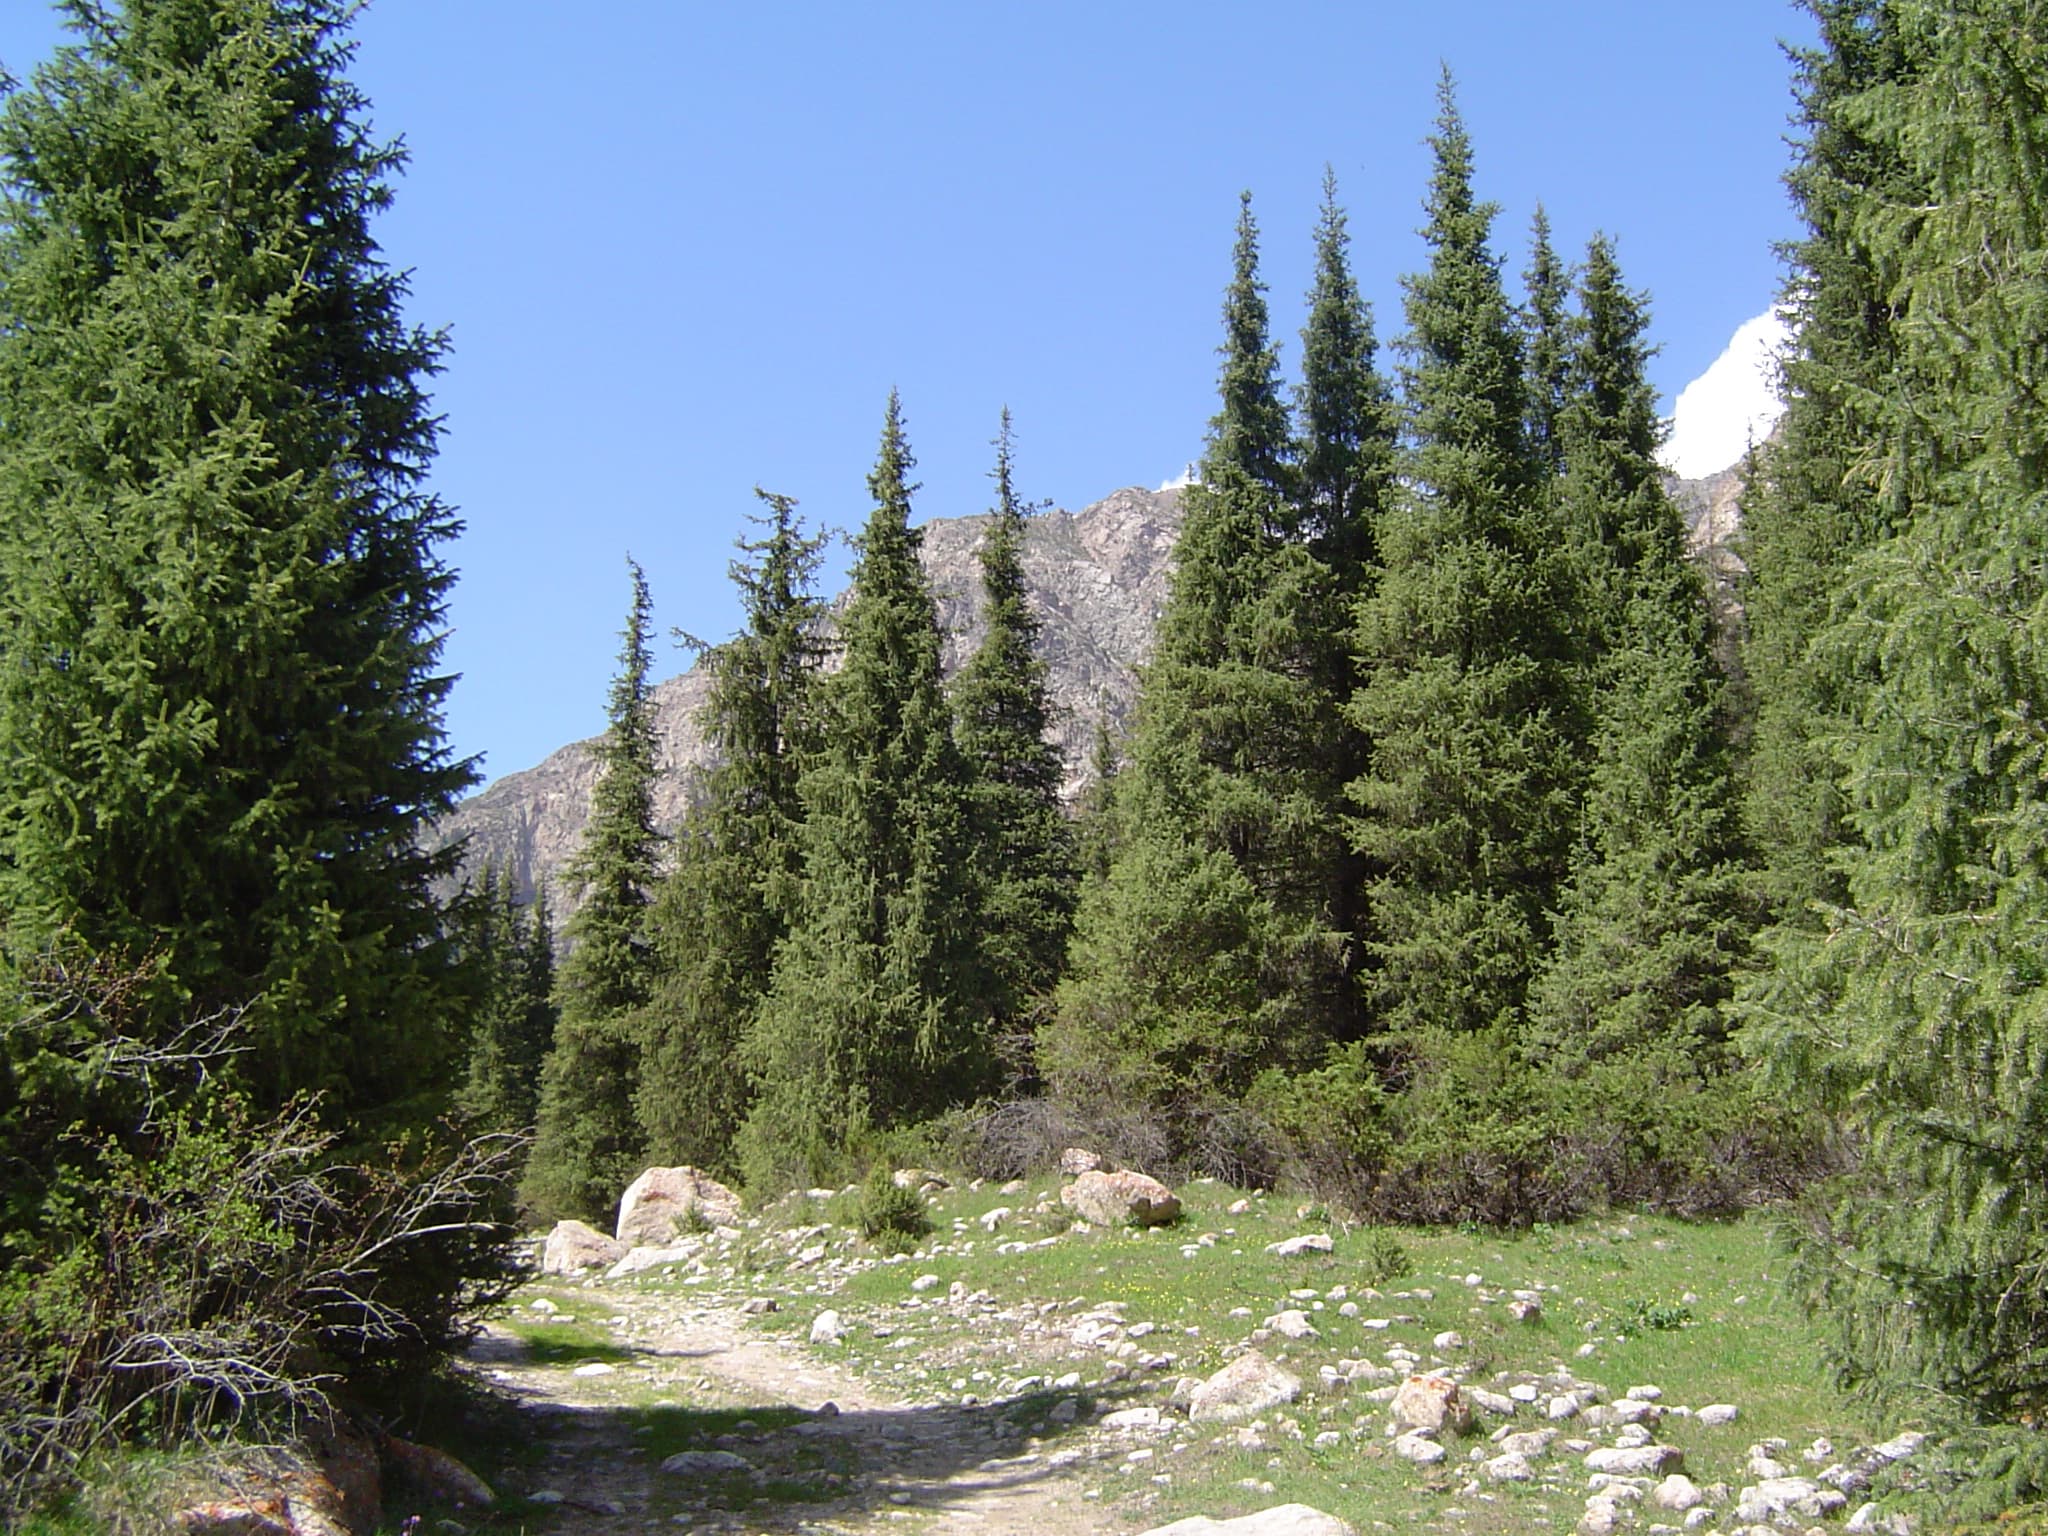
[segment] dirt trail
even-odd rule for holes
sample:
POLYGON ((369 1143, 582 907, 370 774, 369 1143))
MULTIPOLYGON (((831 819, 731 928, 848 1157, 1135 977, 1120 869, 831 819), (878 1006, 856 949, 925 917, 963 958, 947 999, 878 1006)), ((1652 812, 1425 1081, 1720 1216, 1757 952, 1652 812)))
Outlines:
POLYGON ((1041 1442, 996 1404, 902 1404, 798 1346, 754 1333, 743 1311, 710 1297, 621 1292, 592 1294, 592 1310, 609 1318, 622 1352, 606 1373, 578 1374, 573 1365, 533 1363, 510 1333, 487 1331, 472 1360, 519 1403, 547 1451, 530 1484, 560 1493, 563 1536, 614 1536, 628 1531, 805 1533, 926 1532, 988 1536, 1104 1536, 1126 1528, 1083 1493, 1119 1448, 1081 1423, 1041 1442), (745 1462, 700 1474, 662 1472, 645 1411, 649 1403, 668 1406, 683 1420, 704 1410, 722 1410, 717 1433, 687 1448, 745 1462), (762 1424, 744 1418, 746 1409, 763 1409, 762 1424))

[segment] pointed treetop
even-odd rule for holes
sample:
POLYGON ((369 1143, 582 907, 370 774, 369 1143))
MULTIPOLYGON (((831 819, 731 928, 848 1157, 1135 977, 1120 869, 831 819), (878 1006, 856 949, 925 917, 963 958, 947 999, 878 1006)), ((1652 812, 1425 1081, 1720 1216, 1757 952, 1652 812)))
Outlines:
POLYGON ((1225 295, 1223 361, 1219 377, 1220 410, 1212 420, 1205 465, 1211 472, 1232 467, 1284 498, 1290 489, 1288 417, 1280 393, 1278 355, 1270 340, 1266 287, 1258 275, 1258 228, 1251 210, 1251 193, 1242 192, 1233 261, 1233 277, 1225 295))
MULTIPOLYGON (((1473 164, 1471 142, 1456 102, 1455 80, 1447 63, 1442 66, 1437 94, 1439 107, 1435 130, 1428 141, 1434 153, 1435 165, 1425 206, 1431 220, 1422 232, 1433 244, 1439 243, 1444 232, 1459 227, 1479 210, 1473 201, 1472 184, 1473 164)), ((1486 209, 1486 222, 1490 224, 1492 209, 1486 209)))
POLYGON ((1555 469, 1562 466, 1564 452, 1559 420, 1565 401, 1572 344, 1572 326, 1566 310, 1569 275, 1554 250, 1550 220, 1542 204, 1538 203, 1532 220, 1530 264, 1525 272, 1527 349, 1526 360, 1530 400, 1529 421, 1531 448, 1555 469))

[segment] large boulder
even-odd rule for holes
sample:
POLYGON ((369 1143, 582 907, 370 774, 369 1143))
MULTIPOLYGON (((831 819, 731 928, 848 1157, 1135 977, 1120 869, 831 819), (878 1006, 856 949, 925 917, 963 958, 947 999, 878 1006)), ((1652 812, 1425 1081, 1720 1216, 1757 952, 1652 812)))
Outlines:
POLYGON ((1397 1432, 1420 1430, 1435 1433, 1465 1433, 1471 1425, 1471 1412, 1455 1382, 1446 1377, 1435 1375, 1410 1375, 1399 1387, 1390 1405, 1392 1421, 1397 1432))
POLYGON ((1061 1191, 1061 1201, 1082 1219, 1103 1226, 1153 1226, 1169 1224, 1179 1217, 1182 1203, 1165 1185, 1145 1175, 1129 1170, 1109 1172, 1093 1171, 1083 1173, 1061 1191))
POLYGON ((1302 1504, 1287 1504, 1232 1519, 1220 1519, 1204 1516, 1189 1517, 1146 1532, 1142 1536, 1355 1536, 1354 1527, 1338 1518, 1302 1504))
POLYGON ((692 1166, 647 1168, 628 1187, 621 1200, 615 1237, 628 1247, 670 1247, 694 1225, 729 1226, 740 1220, 740 1199, 731 1189, 692 1166))
POLYGON ((416 1493, 431 1500, 479 1509, 495 1507, 495 1494, 486 1482, 463 1462, 438 1448, 409 1442, 394 1436, 386 1436, 382 1444, 386 1463, 416 1493))
POLYGON ((543 1274, 571 1275, 589 1267, 608 1267, 624 1257, 629 1250, 628 1245, 609 1237, 579 1220, 560 1221, 545 1240, 541 1268, 543 1274))
POLYGON ((1198 1421, 1226 1421, 1251 1418, 1262 1412, 1294 1401, 1302 1389, 1299 1378, 1269 1361, 1255 1349, 1247 1352, 1192 1390, 1189 1401, 1189 1418, 1198 1421))

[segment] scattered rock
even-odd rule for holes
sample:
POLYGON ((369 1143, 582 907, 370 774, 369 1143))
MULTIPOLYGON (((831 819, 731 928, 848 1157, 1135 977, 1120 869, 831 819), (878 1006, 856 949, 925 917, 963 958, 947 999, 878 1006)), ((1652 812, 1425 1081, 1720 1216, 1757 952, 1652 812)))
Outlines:
POLYGON ((834 1309, 825 1309, 818 1314, 811 1327, 809 1337, 811 1344, 828 1344, 837 1342, 844 1335, 845 1329, 840 1313, 834 1309))
POLYGON ((993 1233, 1014 1214, 1012 1208, 1005 1206, 998 1206, 982 1214, 978 1219, 978 1223, 985 1231, 993 1233))
POLYGON ((1531 1458, 1546 1455, 1551 1444, 1556 1440, 1558 1431, 1545 1429, 1512 1433, 1502 1435, 1497 1442, 1503 1453, 1520 1455, 1526 1458, 1531 1458))
POLYGON ((1401 1384, 1390 1405, 1392 1420, 1397 1431, 1420 1429, 1435 1432, 1447 1430, 1462 1433, 1470 1427, 1470 1411, 1456 1383, 1446 1377, 1434 1375, 1412 1375, 1401 1384))
POLYGON ((1085 1172, 1061 1191, 1061 1202, 1083 1219, 1100 1226, 1163 1226, 1179 1218, 1182 1203, 1166 1186, 1148 1176, 1129 1170, 1085 1172))
POLYGON ((1333 1239, 1326 1234, 1309 1233, 1266 1245, 1265 1252, 1283 1257, 1292 1257, 1308 1253, 1329 1253, 1333 1251, 1333 1239))
POLYGON ((1521 1323, 1535 1323, 1542 1318, 1543 1310, 1540 1302, 1533 1300, 1515 1300, 1508 1303, 1507 1310, 1512 1320, 1521 1323))
POLYGON ((674 1245, 694 1222, 709 1226, 734 1226, 741 1218, 741 1202, 731 1189, 692 1166, 647 1168, 630 1184, 622 1196, 615 1236, 629 1247, 665 1247, 674 1245))
POLYGON ((735 1453, 724 1450, 688 1450, 671 1455, 661 1463, 660 1470, 665 1473, 690 1476, 716 1476, 754 1472, 753 1464, 735 1453))
POLYGON ((1070 1147, 1062 1151, 1059 1161, 1059 1170, 1062 1175, 1070 1177, 1101 1170, 1105 1167, 1105 1160, 1094 1152, 1079 1148, 1070 1147))
POLYGON ((1736 1423, 1740 1415, 1740 1409, 1734 1404, 1714 1404, 1702 1407, 1696 1410, 1694 1417, 1699 1423, 1710 1426, 1722 1426, 1736 1423))
POLYGON ((1681 1473, 1673 1473, 1657 1485, 1651 1496, 1653 1501, 1662 1509, 1682 1513, 1700 1506, 1704 1501, 1704 1494, 1690 1478, 1681 1473))
POLYGON ((1482 1471, 1490 1481, 1528 1482, 1534 1480, 1536 1474, 1528 1458, 1524 1455, 1514 1452, 1507 1452, 1482 1463, 1482 1471))
POLYGON ((897 1188, 914 1190, 921 1194, 925 1194, 951 1188, 951 1181, 936 1170, 913 1168, 892 1170, 892 1181, 897 1188))
POLYGON ((1266 1319, 1264 1326, 1290 1339, 1299 1340, 1321 1336, 1305 1312, 1298 1309, 1288 1309, 1266 1319))
POLYGON ((1343 1520, 1302 1504, 1287 1504, 1232 1519, 1222 1520, 1204 1516, 1189 1517, 1146 1532, 1142 1536, 1355 1536, 1354 1528, 1343 1520))
POLYGON ((1632 1447, 1613 1447, 1594 1450, 1585 1457, 1585 1464, 1589 1471, 1624 1477, 1658 1476, 1683 1469, 1684 1453, 1676 1447, 1658 1444, 1632 1447))
POLYGON ((1768 1478, 1755 1485, 1743 1487, 1738 1497, 1737 1518, 1748 1523, 1772 1523, 1782 1516, 1793 1515, 1809 1519, 1823 1518, 1846 1507, 1847 1497, 1837 1490, 1823 1487, 1810 1479, 1798 1477, 1768 1478))
POLYGON ((1443 1462, 1446 1457, 1445 1448, 1427 1432, 1416 1430, 1398 1436, 1393 1442, 1393 1449, 1396 1455, 1419 1465, 1433 1465, 1443 1462))
POLYGON ((760 1296, 749 1298, 742 1306, 742 1312, 747 1315, 765 1315, 780 1311, 780 1301, 773 1297, 760 1296))
POLYGON ((1484 1388, 1468 1387, 1464 1389, 1465 1395, 1475 1408, 1498 1417, 1513 1417, 1518 1407, 1514 1399, 1484 1388))
POLYGON ((555 1275, 572 1275, 585 1268, 597 1266, 608 1267, 627 1255, 628 1246, 577 1220, 563 1220, 551 1230, 544 1243, 541 1273, 555 1275))
POLYGON ((1612 1536, 1621 1526, 1621 1516, 1615 1503, 1606 1497, 1589 1500, 1576 1527, 1579 1536, 1612 1536))
POLYGON ((668 1247, 646 1246, 635 1246, 606 1270, 606 1278, 615 1279, 664 1265, 688 1261, 700 1251, 697 1243, 689 1242, 668 1247))
POLYGON ((1162 1422, 1162 1414, 1156 1406, 1141 1406, 1114 1411, 1104 1416, 1100 1422, 1104 1428, 1116 1430, 1150 1430, 1159 1428, 1162 1422))
POLYGON ((1189 1397, 1189 1418, 1198 1421, 1230 1421, 1252 1418, 1260 1412, 1295 1401, 1302 1387, 1299 1378, 1269 1361, 1256 1350, 1250 1350, 1193 1389, 1189 1397))
POLYGON ((578 1378, 603 1376, 615 1373, 615 1367, 609 1363, 600 1361, 592 1361, 575 1366, 570 1373, 578 1378))
POLYGON ((1871 1448, 1872 1454, 1887 1463, 1895 1462, 1915 1455, 1925 1445, 1926 1437, 1923 1433, 1908 1431, 1889 1441, 1871 1448))

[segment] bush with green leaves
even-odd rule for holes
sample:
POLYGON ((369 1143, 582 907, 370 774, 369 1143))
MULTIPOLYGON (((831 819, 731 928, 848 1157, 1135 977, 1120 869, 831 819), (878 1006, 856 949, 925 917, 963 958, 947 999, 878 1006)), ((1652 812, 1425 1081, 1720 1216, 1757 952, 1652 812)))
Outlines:
POLYGON ((933 1230, 922 1195, 913 1185, 897 1183, 890 1168, 882 1163, 874 1167, 861 1187, 856 1210, 857 1224, 863 1238, 891 1252, 908 1251, 933 1230))

